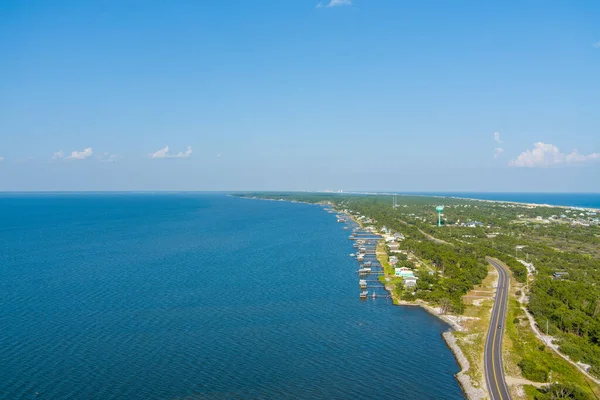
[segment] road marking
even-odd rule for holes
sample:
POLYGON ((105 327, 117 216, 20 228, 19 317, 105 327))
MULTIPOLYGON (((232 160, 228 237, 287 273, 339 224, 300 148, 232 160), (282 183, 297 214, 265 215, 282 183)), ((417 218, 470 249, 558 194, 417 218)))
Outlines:
MULTIPOLYGON (((498 393, 499 394, 501 400, 503 398, 500 390, 498 381, 495 368, 495 344, 497 333, 497 328, 495 328, 495 327, 499 320, 499 314, 500 314, 499 310, 497 310, 496 315, 496 321, 492 327, 490 327, 494 329, 494 332, 492 344, 492 367, 494 379, 498 393)), ((498 297, 498 293, 500 296, 500 300, 503 294, 498 292, 496 297, 498 297)), ((496 304, 501 305, 501 302, 497 302, 496 304)), ((500 278, 499 281, 500 283, 500 278)))
MULTIPOLYGON (((504 290, 504 285, 508 285, 508 279, 508 275, 504 268, 500 265, 496 265, 496 262, 491 264, 498 269, 499 275, 499 284, 502 276, 505 281, 503 285, 500 285, 503 289, 500 293, 496 292, 496 297, 492 312, 496 309, 496 313, 492 316, 491 321, 496 321, 490 325, 490 329, 494 329, 494 335, 488 335, 488 340, 492 337, 492 352, 491 359, 493 375, 494 380, 498 394, 500 400, 505 399, 500 389, 495 367, 495 343, 497 335, 497 328, 494 326, 500 322, 500 316, 504 307, 502 306, 502 302, 507 300, 508 292, 508 286, 504 290)), ((486 381, 490 390, 490 396, 492 400, 494 400, 494 396, 492 392, 488 374, 486 372, 486 381)), ((509 393, 504 381, 503 386, 506 392, 509 393)), ((501 362, 501 347, 500 345, 500 364, 501 362)), ((487 358, 487 352, 485 352, 485 358, 487 358)), ((500 338, 500 342, 502 342, 502 335, 500 338)), ((510 400, 510 393, 508 397, 510 400)))

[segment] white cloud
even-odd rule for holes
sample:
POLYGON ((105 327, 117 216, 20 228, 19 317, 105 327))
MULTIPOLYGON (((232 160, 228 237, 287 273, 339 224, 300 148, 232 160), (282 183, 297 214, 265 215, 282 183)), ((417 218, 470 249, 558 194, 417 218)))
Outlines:
POLYGON ((600 41, 599 41, 595 43, 593 45, 594 48, 600 48, 600 41))
POLYGON ((186 146, 186 148, 185 152, 180 152, 174 157, 179 158, 186 158, 190 156, 192 152, 192 150, 191 146, 186 146))
POLYGON ((71 155, 66 158, 70 159, 75 159, 79 160, 87 158, 93 155, 93 151, 91 147, 87 147, 89 148, 86 148, 82 151, 72 151, 71 155))
POLYGON ((53 159, 62 159, 64 156, 64 154, 62 150, 60 150, 58 151, 53 153, 52 158, 53 159))
POLYGON ((0 156, 0 162, 3 161, 4 161, 4 157, 2 156, 0 156))
POLYGON ((159 150, 154 153, 149 154, 150 157, 155 159, 172 158, 187 158, 192 154, 192 150, 191 146, 187 146, 185 151, 184 152, 180 152, 175 155, 173 155, 169 154, 169 146, 165 146, 165 147, 159 150))
POLYGON ((165 146, 164 148, 159 150, 154 153, 150 153, 152 154, 148 155, 152 158, 166 158, 169 150, 169 146, 165 146))
POLYGON ((504 149, 502 148, 495 148, 494 153, 494 157, 495 159, 499 158, 504 151, 504 149))
POLYGON ((107 152, 106 152, 97 158, 101 161, 99 162, 112 162, 116 161, 119 157, 115 154, 111 154, 107 152))
POLYGON ((590 161, 600 159, 600 153, 593 153, 586 155, 581 154, 576 150, 574 150, 574 151, 567 155, 565 161, 567 163, 573 163, 590 161))
POLYGON ((500 139, 500 134, 499 132, 495 132, 493 133, 494 139, 498 144, 501 144, 502 142, 500 139))
POLYGON ((330 0, 329 3, 324 4, 320 2, 321 3, 318 3, 316 7, 319 8, 324 8, 322 7, 328 8, 345 5, 350 5, 352 4, 352 0, 330 0))
POLYGON ((509 166, 518 167, 527 167, 531 168, 540 167, 546 167, 556 165, 580 163, 600 159, 600 153, 593 153, 586 155, 582 154, 575 150, 568 154, 561 153, 557 147, 551 144, 547 144, 542 142, 536 142, 532 150, 527 150, 521 153, 516 159, 509 162, 509 166))

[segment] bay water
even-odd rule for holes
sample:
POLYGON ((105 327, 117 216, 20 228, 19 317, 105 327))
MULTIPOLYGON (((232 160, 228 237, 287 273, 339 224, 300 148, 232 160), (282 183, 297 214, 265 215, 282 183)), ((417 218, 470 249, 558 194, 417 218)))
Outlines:
POLYGON ((385 297, 360 301, 356 261, 348 256, 354 249, 340 223, 320 206, 234 198, 220 194, 0 194, 0 399, 459 399, 464 398, 453 375, 460 370, 440 334, 449 327, 420 308, 392 306, 385 297))

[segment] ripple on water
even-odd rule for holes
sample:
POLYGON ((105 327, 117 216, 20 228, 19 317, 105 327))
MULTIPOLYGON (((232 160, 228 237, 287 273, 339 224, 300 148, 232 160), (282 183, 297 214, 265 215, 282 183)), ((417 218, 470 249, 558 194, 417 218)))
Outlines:
POLYGON ((334 217, 311 205, 253 201, 214 195, 104 195, 0 197, 0 217, 5 222, 0 234, 0 301, 0 398, 90 399, 328 399, 335 398, 394 399, 459 399, 463 397, 452 375, 459 369, 439 334, 447 327, 420 309, 393 307, 383 299, 359 301, 355 261, 347 256, 354 249, 334 217))

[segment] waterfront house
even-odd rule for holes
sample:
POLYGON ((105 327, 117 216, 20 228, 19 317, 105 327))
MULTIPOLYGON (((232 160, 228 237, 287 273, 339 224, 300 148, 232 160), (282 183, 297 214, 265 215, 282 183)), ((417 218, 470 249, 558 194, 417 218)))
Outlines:
POLYGON ((416 287, 418 278, 416 277, 404 277, 403 280, 404 284, 406 288, 412 288, 416 287))
POLYGON ((395 243, 389 243, 388 246, 390 250, 399 250, 399 244, 395 243))
POLYGON ((399 267, 401 268, 395 268, 394 271, 395 273, 393 274, 397 277, 400 277, 404 278, 409 277, 414 277, 414 272, 408 268, 404 267, 399 267))

